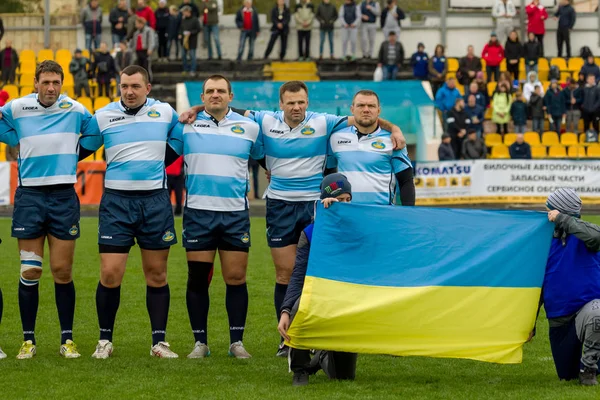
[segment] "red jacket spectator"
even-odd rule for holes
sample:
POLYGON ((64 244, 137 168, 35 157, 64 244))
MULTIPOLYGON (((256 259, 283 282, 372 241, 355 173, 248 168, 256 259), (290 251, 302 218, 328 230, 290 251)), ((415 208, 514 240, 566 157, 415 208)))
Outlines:
POLYGON ((485 61, 487 66, 494 67, 499 66, 504 58, 504 50, 502 46, 497 42, 493 43, 487 43, 484 47, 482 53, 482 57, 485 61))
POLYGON ((545 35, 545 20, 548 19, 548 14, 544 6, 540 4, 536 4, 535 0, 526 7, 526 11, 528 18, 528 22, 527 33, 532 32, 537 35, 545 35))
POLYGON ((8 92, 4 90, 0 90, 0 107, 2 107, 8 102, 9 96, 8 92))
POLYGON ((154 30, 156 29, 156 19, 154 11, 148 6, 144 7, 146 8, 138 8, 136 12, 136 15, 141 17, 145 19, 150 27, 154 30))

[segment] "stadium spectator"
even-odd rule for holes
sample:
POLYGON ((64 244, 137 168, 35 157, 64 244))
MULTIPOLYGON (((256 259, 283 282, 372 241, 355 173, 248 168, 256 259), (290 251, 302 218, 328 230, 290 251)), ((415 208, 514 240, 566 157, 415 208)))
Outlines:
MULTIPOLYGON (((277 3, 271 11, 271 22, 272 20, 271 35, 267 48, 264 55, 264 59, 268 59, 274 47, 277 38, 280 38, 280 61, 284 60, 287 48, 287 40, 289 32, 289 27, 291 16, 289 8, 285 4, 285 0, 277 0, 277 3)), ((321 50, 322 52, 322 45, 321 50)))
POLYGON ((152 28, 148 27, 145 19, 139 16, 134 19, 136 20, 135 25, 136 29, 133 34, 132 40, 130 42, 130 49, 135 50, 136 58, 135 64, 147 70, 151 78, 150 61, 150 57, 152 54, 155 47, 155 34, 152 28))
POLYGON ((183 156, 180 156, 178 159, 166 168, 167 180, 167 185, 169 193, 169 197, 173 192, 175 196, 175 208, 174 215, 178 216, 182 215, 183 195, 184 188, 185 184, 185 180, 183 164, 183 156))
POLYGON ((111 81, 115 79, 116 73, 115 62, 108 50, 108 46, 106 42, 102 42, 98 50, 94 55, 91 70, 91 76, 98 85, 98 96, 104 96, 112 98, 110 87, 111 81))
POLYGON ((375 0, 363 0, 360 6, 361 12, 361 28, 362 32, 361 37, 361 50, 364 58, 370 59, 372 56, 377 28, 376 20, 381 14, 381 10, 379 2, 375 0))
POLYGON ((533 32, 528 32, 528 41, 524 45, 524 49, 523 49, 525 61, 526 71, 527 74, 532 71, 537 72, 538 68, 538 60, 541 56, 542 47, 538 40, 533 32))
POLYGON ((548 18, 548 14, 546 9, 540 2, 539 0, 533 0, 530 4, 526 6, 526 11, 528 19, 527 34, 533 33, 539 44, 540 48, 539 53, 539 57, 544 57, 544 50, 543 43, 545 32, 545 22, 548 18))
POLYGON ((127 24, 129 13, 127 7, 126 0, 119 0, 117 6, 112 9, 109 15, 109 20, 111 24, 111 29, 112 43, 113 49, 117 47, 121 41, 125 39, 127 34, 127 24))
POLYGON ((594 74, 589 74, 586 78, 586 84, 583 89, 582 98, 583 96, 581 107, 582 116, 584 123, 583 131, 588 131, 592 124, 595 131, 599 133, 599 122, 598 118, 600 107, 600 87, 596 85, 596 78, 594 74))
POLYGON ((298 61, 310 61, 310 47, 312 28, 315 14, 314 13, 314 7, 310 0, 300 0, 296 7, 294 15, 298 37, 298 61))
POLYGON ((508 123, 510 120, 510 110, 512 102, 512 98, 505 85, 499 85, 496 92, 493 96, 492 101, 493 102, 492 109, 492 120, 496 125, 497 129, 497 133, 502 134, 508 133, 508 123))
POLYGON ((413 75, 416 79, 423 80, 427 80, 428 74, 428 61, 429 57, 425 51, 425 47, 423 43, 418 43, 417 47, 417 51, 411 56, 410 64, 413 69, 413 75))
POLYGON ((134 63, 134 58, 135 56, 131 49, 129 49, 126 41, 122 41, 119 45, 119 51, 115 55, 115 66, 116 70, 117 96, 121 96, 120 89, 120 75, 123 70, 134 63))
POLYGON ((398 40, 400 40, 401 20, 405 19, 405 14, 401 8, 397 4, 397 0, 387 0, 387 6, 382 10, 380 22, 384 37, 388 37, 390 31, 395 31, 397 35, 398 40))
POLYGON ((594 56, 590 54, 587 58, 585 63, 582 67, 579 73, 579 74, 584 76, 587 83, 587 78, 590 74, 594 75, 596 83, 600 82, 600 70, 599 66, 595 64, 594 56))
POLYGON ((195 18, 199 18, 200 14, 200 10, 198 6, 192 1, 194 0, 183 0, 182 4, 179 7, 180 12, 183 7, 187 6, 191 7, 192 11, 192 16, 195 18))
POLYGON ((516 9, 512 0, 496 0, 496 1, 492 9, 492 17, 496 19, 496 31, 498 34, 498 39, 499 43, 503 43, 506 41, 508 36, 513 29, 513 19, 516 14, 516 9))
POLYGON ((515 101, 512 102, 510 110, 510 114, 513 121, 514 127, 514 132, 519 133, 525 133, 526 129, 528 110, 521 91, 517 91, 515 98, 515 101))
POLYGON ((202 15, 202 21, 204 32, 203 30, 205 44, 208 50, 208 59, 212 61, 213 55, 213 51, 211 37, 214 40, 218 59, 222 60, 222 55, 219 36, 219 8, 217 0, 202 0, 201 4, 199 8, 202 15))
POLYGON ((169 25, 167 33, 168 40, 167 43, 167 57, 171 58, 170 57, 173 44, 175 45, 175 59, 178 59, 180 57, 179 38, 179 30, 181 22, 181 16, 179 10, 176 6, 170 6, 169 10, 170 12, 169 21, 169 25))
POLYGON ((5 48, 0 51, 0 68, 2 72, 1 77, 1 81, 5 84, 10 83, 14 84, 16 81, 16 71, 19 64, 19 58, 16 50, 12 46, 12 41, 7 39, 6 41, 5 48))
POLYGON ((456 159, 451 141, 451 137, 448 133, 444 133, 441 138, 441 143, 438 149, 438 155, 439 161, 451 161, 456 159))
MULTIPOLYGON (((549 221, 554 222, 555 228, 548 258, 540 302, 540 306, 544 306, 549 325, 550 346, 557 374, 560 380, 570 380, 579 379, 580 385, 593 386, 598 384, 597 379, 600 339, 597 325, 600 318, 600 270, 600 227, 580 219, 582 202, 575 190, 568 188, 561 188, 550 194, 546 202, 549 221)), ((535 335, 535 327, 529 338, 535 335)))
POLYGON ((320 24, 320 33, 319 58, 321 61, 323 57, 325 38, 327 37, 329 42, 330 54, 330 58, 334 59, 334 43, 333 39, 334 35, 334 25, 338 17, 338 12, 336 7, 332 4, 330 0, 323 0, 317 9, 316 18, 320 24))
POLYGON ((518 34, 516 30, 514 30, 510 33, 506 42, 505 47, 506 66, 507 70, 512 76, 512 80, 519 80, 519 66, 520 60, 523 55, 523 47, 519 40, 518 34))
POLYGON ((155 12, 156 26, 156 31, 158 38, 158 60, 165 62, 168 60, 167 46, 168 38, 168 31, 170 19, 170 12, 166 0, 160 0, 159 5, 155 12))
POLYGON ((191 7, 187 6, 181 9, 182 15, 183 17, 181 21, 179 36, 182 41, 182 50, 183 72, 185 74, 189 73, 190 76, 195 76, 197 68, 197 60, 196 53, 198 41, 198 36, 201 30, 200 22, 198 18, 193 17, 191 7))
POLYGON ((482 70, 482 66, 481 61, 479 57, 475 56, 474 51, 474 47, 470 44, 467 49, 467 55, 459 60, 459 68, 457 72, 457 78, 460 84, 464 86, 468 86, 475 78, 477 73, 482 70))
POLYGON ((339 16, 342 27, 342 55, 348 60, 354 60, 356 57, 356 47, 358 27, 361 20, 361 14, 360 7, 356 4, 354 0, 345 0, 343 5, 340 7, 339 16), (351 52, 351 56, 347 53, 348 45, 350 43, 351 52))
POLYGON ((530 71, 527 76, 527 80, 523 87, 523 95, 526 101, 529 102, 531 96, 534 91, 536 86, 540 87, 542 96, 544 95, 544 91, 541 83, 538 79, 538 75, 536 71, 530 71))
POLYGON ((570 59, 571 55, 570 33, 574 27, 576 20, 576 13, 569 0, 559 0, 559 6, 554 18, 558 20, 557 37, 558 57, 562 57, 563 42, 566 47, 566 57, 570 59))
POLYGON ((511 159, 532 159, 531 148, 529 144, 524 141, 524 134, 520 133, 516 135, 516 140, 509 147, 509 152, 511 159))
POLYGON ((495 32, 492 32, 489 42, 484 46, 482 53, 482 57, 486 62, 486 72, 489 83, 492 81, 492 77, 497 82, 499 78, 499 67, 501 63, 504 58, 504 50, 498 39, 498 38, 495 32))
POLYGON ((544 107, 543 90, 542 85, 538 83, 534 88, 534 92, 530 94, 530 98, 528 104, 530 114, 532 118, 532 130, 539 133, 541 135, 543 130, 544 120, 545 115, 544 112, 544 107))
POLYGON ((478 104, 484 111, 487 107, 488 102, 487 99, 487 92, 482 92, 479 87, 477 82, 473 81, 469 86, 467 91, 464 96, 465 101, 468 102, 468 99, 472 94, 475 98, 477 106, 478 104))
POLYGON ((394 31, 390 31, 388 41, 383 42, 380 47, 378 59, 378 66, 383 68, 383 80, 395 80, 398 72, 402 65, 404 58, 404 50, 402 44, 397 41, 396 34, 394 31))
POLYGON ((483 126, 485 109, 477 102, 477 94, 470 94, 467 99, 467 105, 465 106, 465 110, 468 116, 469 120, 467 127, 469 131, 471 129, 476 131, 478 137, 481 137, 483 132, 483 126))
POLYGON ((90 60, 85 57, 83 57, 81 49, 76 49, 73 57, 69 65, 69 71, 73 77, 74 81, 74 93, 76 97, 80 97, 82 90, 85 92, 86 97, 90 97, 90 92, 89 81, 90 75, 88 70, 90 65, 90 60))
POLYGON ((156 30, 156 18, 154 12, 150 6, 146 5, 146 0, 137 0, 137 5, 136 14, 137 16, 145 19, 149 27, 154 31, 156 30))
POLYGON ((456 82, 454 77, 449 77, 447 81, 440 87, 435 96, 435 105, 443 114, 443 120, 445 121, 447 117, 446 114, 455 107, 456 100, 461 96, 460 93, 456 87, 456 82))
POLYGON ((91 55, 100 45, 101 40, 102 22, 103 17, 102 12, 102 7, 100 7, 97 0, 92 0, 81 10, 81 22, 84 28, 85 36, 85 45, 91 55))
POLYGON ((487 155, 487 149, 485 144, 483 140, 479 138, 475 130, 469 130, 467 133, 467 139, 463 141, 462 148, 462 157, 466 160, 485 159, 487 155))
POLYGON ((566 132, 578 133, 579 131, 578 127, 581 116, 581 106, 583 99, 583 89, 580 88, 576 80, 569 78, 566 86, 563 90, 566 108, 566 132))
POLYGON ((462 147, 467 131, 467 126, 470 121, 467 113, 465 110, 465 105, 464 100, 460 97, 456 97, 454 107, 446 114, 446 123, 447 127, 446 131, 451 137, 452 141, 451 141, 454 153, 457 158, 462 155, 462 147))
POLYGON ((498 91, 499 86, 504 86, 507 90, 508 93, 512 94, 518 86, 519 85, 513 85, 513 82, 511 74, 507 71, 504 71, 500 72, 499 77, 495 91, 498 91))
POLYGON ((483 108, 488 108, 490 104, 490 97, 489 92, 487 88, 487 83, 484 77, 484 75, 483 71, 479 71, 476 76, 475 83, 477 84, 479 93, 484 96, 485 102, 485 107, 483 108))
POLYGON ((564 124, 566 119, 566 110, 565 97, 561 90, 557 80, 552 80, 547 92, 544 97, 544 104, 550 125, 550 129, 552 129, 560 135, 561 131, 561 124, 564 124))
POLYGON ((438 44, 435 48, 434 55, 429 59, 428 70, 429 74, 429 78, 432 88, 434 98, 435 98, 440 87, 446 80, 446 76, 448 69, 448 63, 444 53, 445 53, 444 45, 438 44))
POLYGON ((127 29, 127 33, 126 40, 129 42, 133 36, 134 33, 136 29, 136 17, 137 19, 136 10, 136 6, 133 6, 128 9, 127 29))
POLYGON ((248 40, 248 52, 247 56, 248 60, 252 60, 253 56, 255 40, 260 31, 258 13, 252 4, 252 0, 244 0, 244 5, 236 12, 236 25, 240 31, 240 37, 237 60, 239 62, 241 61, 244 51, 246 40, 248 40))

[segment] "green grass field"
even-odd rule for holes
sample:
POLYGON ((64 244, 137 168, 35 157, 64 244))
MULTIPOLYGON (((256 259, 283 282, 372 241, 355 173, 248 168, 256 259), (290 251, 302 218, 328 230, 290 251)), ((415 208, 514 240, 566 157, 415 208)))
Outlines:
MULTIPOLYGON (((145 288, 138 248, 133 248, 122 290, 121 304, 116 324, 114 357, 106 361, 90 359, 98 337, 95 304, 95 291, 99 274, 99 259, 96 242, 97 218, 83 218, 81 224, 82 236, 77 245, 74 273, 77 295, 77 303, 74 332, 82 357, 75 360, 65 360, 58 356, 60 336, 52 281, 46 258, 40 292, 40 305, 37 328, 38 354, 33 360, 18 361, 14 358, 22 340, 17 298, 19 267, 16 240, 10 238, 10 219, 0 219, 1 254, 0 263, 0 282, 4 295, 4 315, 0 329, 0 345, 9 357, 0 362, 0 399, 49 398, 195 398, 218 399, 315 398, 346 399, 421 398, 454 399, 488 398, 519 399, 599 399, 600 388, 583 388, 574 383, 558 382, 551 359, 545 318, 539 317, 537 338, 525 347, 523 365, 499 365, 463 360, 412 358, 364 355, 359 357, 357 379, 353 382, 329 382, 321 372, 305 388, 292 388, 286 360, 274 357, 278 340, 273 302, 274 269, 271 262, 264 234, 264 218, 252 219, 252 246, 248 276, 250 304, 245 340, 246 347, 253 356, 251 360, 236 360, 228 358, 228 326, 224 303, 224 283, 217 273, 211 288, 211 310, 209 320, 209 344, 213 355, 205 360, 189 360, 185 358, 194 344, 184 302, 187 271, 184 250, 178 245, 172 249, 169 265, 169 280, 171 288, 171 309, 167 339, 182 358, 173 361, 150 358, 150 327, 145 305, 145 288)), ((589 219, 600 223, 600 218, 589 219)))

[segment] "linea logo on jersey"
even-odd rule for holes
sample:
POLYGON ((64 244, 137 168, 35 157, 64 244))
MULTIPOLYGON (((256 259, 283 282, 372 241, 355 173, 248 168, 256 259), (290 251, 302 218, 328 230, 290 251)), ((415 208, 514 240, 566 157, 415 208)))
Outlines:
POLYGON ((64 100, 63 101, 59 103, 59 108, 62 109, 67 109, 72 107, 73 105, 74 104, 68 101, 64 100))
POLYGON ((75 225, 73 225, 69 230, 69 234, 72 236, 74 236, 78 234, 79 230, 77 226, 75 225))
POLYGON ((152 109, 146 114, 151 118, 159 118, 161 115, 157 110, 153 109, 152 109))
POLYGON ((240 124, 235 124, 231 129, 232 132, 238 134, 244 134, 245 132, 244 128, 239 125, 240 124))
POLYGON ((310 126, 306 126, 301 130, 301 134, 306 136, 313 135, 315 133, 315 129, 311 128, 310 126))
POLYGON ((249 243, 250 239, 249 233, 244 233, 241 237, 241 239, 242 243, 246 244, 249 243))
POLYGON ((168 231, 166 231, 162 238, 162 240, 166 242, 170 242, 170 241, 174 240, 175 236, 169 229, 168 231))
POLYGON ((381 150, 386 148, 386 146, 381 139, 379 139, 371 143, 371 146, 376 149, 381 150))

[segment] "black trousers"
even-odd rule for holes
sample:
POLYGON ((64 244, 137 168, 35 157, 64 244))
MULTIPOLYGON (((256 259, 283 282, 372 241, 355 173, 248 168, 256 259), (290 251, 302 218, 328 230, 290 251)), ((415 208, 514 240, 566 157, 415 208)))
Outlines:
POLYGON ((110 80, 107 81, 109 82, 103 81, 98 81, 98 96, 105 96, 111 98, 113 97, 110 94, 110 80))
POLYGON ((540 57, 543 58, 544 56, 544 45, 543 41, 544 37, 544 34, 537 34, 535 35, 540 45, 540 57))
POLYGON ((513 76, 513 80, 518 80, 519 78, 519 65, 518 61, 516 64, 510 64, 507 59, 507 65, 506 63, 507 69, 507 71, 513 76))
POLYGON ((566 57, 569 58, 571 57, 570 33, 569 29, 558 29, 557 32, 557 41, 558 53, 558 57, 562 57, 562 51, 563 43, 567 44, 566 45, 566 57))
POLYGON ((147 52, 147 50, 137 50, 136 52, 137 56, 136 65, 140 66, 148 70, 149 64, 149 58, 147 52))
POLYGON ((310 56, 310 47, 311 31, 302 31, 298 30, 298 48, 299 58, 309 58, 310 56))
POLYGON ((162 29, 157 31, 158 39, 158 57, 161 58, 165 58, 169 56, 167 52, 167 44, 168 42, 167 31, 166 29, 162 29))
MULTIPOLYGON (((1 79, 4 84, 5 84, 9 83, 14 84, 16 80, 16 68, 4 68, 2 71, 1 79)), ((0 60, 1 63, 4 60, 0 60)))
POLYGON ((431 86, 433 94, 434 99, 435 98, 437 91, 440 89, 444 82, 432 81, 430 81, 431 86))
POLYGON ((174 190, 176 202, 176 206, 175 213, 180 214, 182 210, 183 198, 183 192, 185 181, 184 175, 167 175, 167 183, 169 194, 170 195, 174 190))
POLYGON ((288 33, 280 30, 276 30, 271 32, 271 36, 265 53, 264 58, 268 58, 273 50, 277 38, 280 38, 280 60, 284 59, 286 54, 288 33))
POLYGON ((590 130, 590 126, 593 126, 594 129, 597 133, 599 130, 599 122, 597 117, 597 113, 593 112, 588 112, 584 110, 581 111, 584 124, 584 131, 590 130))
POLYGON ((347 380, 354 380, 356 375, 357 353, 351 353, 332 351, 318 351, 311 360, 310 350, 302 350, 290 348, 289 358, 290 362, 290 368, 292 372, 307 372, 314 375, 321 368, 330 379, 347 380))
POLYGON ((487 79, 489 83, 490 81, 491 83, 493 77, 495 82, 498 82, 499 78, 500 71, 499 70, 499 66, 486 66, 487 79))

